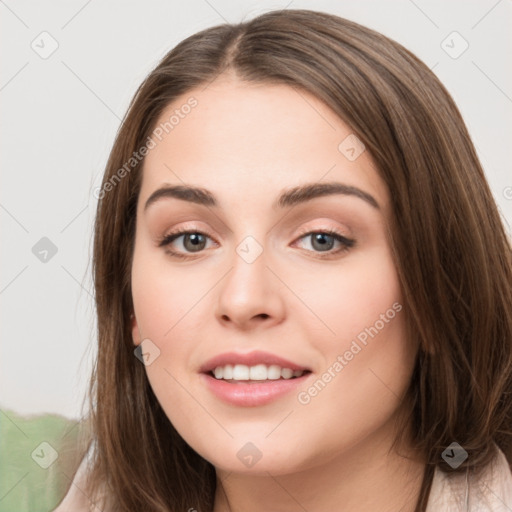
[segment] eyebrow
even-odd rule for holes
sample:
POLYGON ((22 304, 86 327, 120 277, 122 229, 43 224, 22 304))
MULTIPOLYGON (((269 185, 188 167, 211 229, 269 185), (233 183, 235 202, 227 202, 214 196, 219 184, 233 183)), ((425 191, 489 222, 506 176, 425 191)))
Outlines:
MULTIPOLYGON (((374 197, 368 193, 356 187, 336 182, 329 182, 327 183, 311 183, 291 188, 284 191, 272 205, 273 209, 290 207, 302 203, 321 197, 337 194, 356 197, 366 202, 376 209, 380 209, 380 206, 374 197)), ((165 198, 174 198, 210 207, 219 208, 219 203, 213 193, 206 189, 198 187, 186 185, 164 185, 153 192, 146 202, 144 208, 144 212, 153 204, 165 198)))

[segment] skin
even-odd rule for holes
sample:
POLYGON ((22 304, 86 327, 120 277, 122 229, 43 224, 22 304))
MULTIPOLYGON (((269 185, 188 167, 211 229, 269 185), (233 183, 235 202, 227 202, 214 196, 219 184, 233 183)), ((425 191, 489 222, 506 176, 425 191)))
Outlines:
POLYGON ((132 283, 134 311, 133 340, 135 346, 148 337, 160 350, 159 356, 146 368, 148 379, 168 418, 191 447, 216 467, 218 483, 214 511, 309 510, 342 510, 414 511, 424 466, 402 455, 414 455, 413 446, 404 446, 399 455, 390 449, 401 399, 409 383, 418 346, 406 338, 404 312, 397 313, 308 404, 300 403, 294 391, 262 407, 239 407, 222 402, 203 384, 197 370, 206 360, 223 352, 265 350, 308 367, 313 371, 299 391, 308 389, 348 349, 358 334, 374 324, 395 303, 402 304, 401 292, 389 243, 389 194, 367 151, 351 162, 337 147, 352 131, 326 106, 310 94, 282 85, 255 85, 224 75, 208 86, 191 90, 166 108, 159 121, 163 122, 192 95, 199 103, 146 157, 138 205, 132 283), (305 183, 330 181, 357 187, 376 198, 378 209, 356 196, 338 195, 324 196, 283 210, 271 207, 280 192, 305 183), (160 199, 144 211, 145 200, 163 184, 200 186, 213 192, 221 206, 217 209, 173 198, 160 199), (201 251, 195 253, 185 235, 175 240, 170 248, 187 256, 186 260, 172 257, 158 239, 182 227, 208 235, 201 251), (334 240, 328 259, 306 232, 320 232, 329 228, 356 242, 349 250, 336 253, 343 246, 334 240), (236 248, 249 234, 257 240, 264 252, 250 264, 236 253, 236 248), (249 441, 263 454, 253 467, 245 467, 236 454, 249 441))

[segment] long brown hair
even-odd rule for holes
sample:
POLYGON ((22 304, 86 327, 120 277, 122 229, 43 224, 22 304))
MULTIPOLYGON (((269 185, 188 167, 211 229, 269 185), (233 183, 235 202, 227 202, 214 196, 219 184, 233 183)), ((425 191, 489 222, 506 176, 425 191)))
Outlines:
POLYGON ((512 259, 510 245, 470 137, 453 99, 428 67, 402 46, 372 30, 333 15, 305 10, 272 11, 240 24, 226 24, 204 30, 184 40, 167 54, 139 87, 118 132, 102 181, 106 191, 99 199, 95 228, 93 267, 98 319, 98 354, 89 389, 94 454, 88 493, 92 495, 105 488, 109 510, 181 511, 193 508, 200 512, 212 511, 216 485, 215 468, 187 445, 168 420, 151 389, 143 365, 134 357, 130 315, 133 310, 130 279, 137 206, 143 159, 112 186, 106 187, 135 152, 145 144, 164 108, 181 95, 229 70, 242 80, 255 83, 284 84, 314 94, 338 115, 367 147, 391 195, 391 241, 403 296, 409 337, 419 341, 419 349, 407 398, 414 445, 427 467, 415 511, 424 512, 435 467, 449 471, 440 454, 455 440, 468 452, 468 458, 454 472, 478 471, 489 463, 499 447, 512 462, 512 259))

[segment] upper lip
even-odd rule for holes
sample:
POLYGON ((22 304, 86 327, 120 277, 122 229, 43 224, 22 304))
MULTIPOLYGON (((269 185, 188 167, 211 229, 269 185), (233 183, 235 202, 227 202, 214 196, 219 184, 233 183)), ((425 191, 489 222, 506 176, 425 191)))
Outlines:
POLYGON ((254 366, 259 364, 272 365, 277 365, 283 368, 289 368, 293 370, 304 370, 311 371, 306 367, 305 367, 273 354, 262 351, 254 351, 247 353, 238 353, 232 352, 220 354, 208 360, 200 367, 199 371, 202 373, 207 373, 220 366, 240 364, 250 366, 254 366))

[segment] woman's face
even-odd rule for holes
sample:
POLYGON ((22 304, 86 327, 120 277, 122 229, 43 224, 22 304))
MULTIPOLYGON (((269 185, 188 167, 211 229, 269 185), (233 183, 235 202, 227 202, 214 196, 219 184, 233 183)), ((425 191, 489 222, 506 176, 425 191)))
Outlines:
POLYGON ((188 92, 168 107, 157 123, 155 145, 146 155, 138 205, 132 280, 134 310, 133 341, 141 349, 151 387, 172 424, 192 448, 218 468, 228 471, 281 474, 307 469, 389 438, 394 417, 411 375, 416 347, 406 339, 400 289, 387 235, 390 196, 373 166, 370 155, 335 114, 310 94, 282 85, 253 85, 223 77, 208 86, 188 92), (199 188, 201 193, 183 192, 184 187, 199 188), (189 232, 171 237, 178 230, 189 232))

